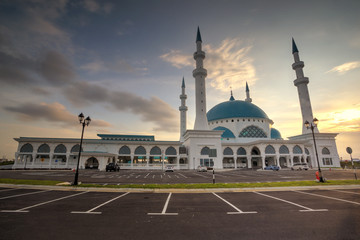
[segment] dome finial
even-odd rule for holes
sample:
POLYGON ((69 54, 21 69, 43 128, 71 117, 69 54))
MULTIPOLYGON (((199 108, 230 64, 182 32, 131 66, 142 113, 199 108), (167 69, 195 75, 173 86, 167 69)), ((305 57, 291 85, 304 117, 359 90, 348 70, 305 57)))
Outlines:
POLYGON ((231 96, 229 100, 230 101, 234 101, 235 99, 233 96, 232 87, 230 85, 231 92, 231 96))
POLYGON ((246 83, 246 97, 245 101, 248 102, 250 102, 251 104, 252 100, 250 97, 250 92, 247 81, 246 83))

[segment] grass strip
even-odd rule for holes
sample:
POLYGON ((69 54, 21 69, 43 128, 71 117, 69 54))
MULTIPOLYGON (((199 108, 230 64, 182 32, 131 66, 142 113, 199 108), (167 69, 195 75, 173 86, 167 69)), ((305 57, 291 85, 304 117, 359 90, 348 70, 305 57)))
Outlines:
MULTIPOLYGON (((360 180, 329 180, 324 183, 319 183, 315 181, 302 181, 280 182, 273 182, 251 183, 218 183, 214 184, 210 183, 188 184, 181 184, 183 183, 175 184, 132 184, 112 185, 88 184, 81 184, 76 187, 85 187, 108 188, 132 188, 155 189, 190 189, 223 188, 248 188, 271 187, 281 187, 314 186, 343 185, 349 185, 360 184, 360 180)), ((33 180, 11 179, 0 179, 0 183, 13 184, 40 185, 49 185, 53 186, 61 183, 60 181, 42 180, 33 180)))
POLYGON ((61 183, 61 181, 43 180, 37 180, 19 179, 10 179, 2 178, 4 179, 0 179, 0 183, 9 184, 17 184, 34 185, 47 185, 54 186, 57 184, 61 183))

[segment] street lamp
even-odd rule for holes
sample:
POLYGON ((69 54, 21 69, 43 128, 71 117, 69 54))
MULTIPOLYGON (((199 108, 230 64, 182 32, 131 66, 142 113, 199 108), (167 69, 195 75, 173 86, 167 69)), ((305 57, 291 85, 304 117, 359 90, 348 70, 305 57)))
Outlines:
POLYGON ((314 132, 314 128, 317 127, 319 121, 317 120, 319 119, 314 118, 312 122, 310 123, 307 121, 306 120, 304 124, 307 129, 311 128, 314 144, 315 150, 317 162, 319 175, 319 182, 325 182, 322 176, 319 160, 318 155, 316 143, 315 138, 314 132))
POLYGON ((83 113, 81 113, 78 115, 78 119, 80 123, 81 125, 82 123, 82 132, 81 136, 80 147, 78 156, 77 165, 75 176, 74 182, 73 185, 78 185, 78 173, 80 157, 81 155, 82 145, 84 130, 85 126, 88 126, 90 124, 91 120, 89 116, 84 120, 84 116, 83 113))

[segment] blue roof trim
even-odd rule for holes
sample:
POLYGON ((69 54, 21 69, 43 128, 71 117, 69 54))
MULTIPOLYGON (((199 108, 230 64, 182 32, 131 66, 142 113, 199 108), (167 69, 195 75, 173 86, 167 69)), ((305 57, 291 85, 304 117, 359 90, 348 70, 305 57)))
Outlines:
POLYGON ((114 140, 131 141, 155 141, 155 140, 154 136, 144 135, 125 135, 107 134, 96 134, 103 140, 114 140))
POLYGON ((282 139, 281 133, 276 129, 275 128, 271 128, 271 139, 282 139))
POLYGON ((227 128, 219 126, 219 127, 214 128, 213 130, 222 130, 224 131, 221 137, 224 138, 235 138, 235 136, 232 131, 227 128))
POLYGON ((235 100, 231 101, 227 101, 219 104, 215 106, 207 112, 207 117, 208 121, 212 121, 221 119, 232 118, 260 118, 269 119, 265 112, 257 106, 256 105, 249 102, 244 101, 240 100, 235 100))

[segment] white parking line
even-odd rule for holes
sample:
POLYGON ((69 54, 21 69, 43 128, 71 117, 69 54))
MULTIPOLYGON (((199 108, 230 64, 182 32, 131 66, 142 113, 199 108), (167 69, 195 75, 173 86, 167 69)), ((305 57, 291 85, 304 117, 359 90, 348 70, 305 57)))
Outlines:
POLYGON ((328 191, 333 191, 345 193, 352 194, 360 195, 360 193, 354 192, 349 191, 351 192, 347 191, 337 190, 330 190, 328 191))
POLYGON ((311 195, 321 197, 330 199, 334 200, 341 201, 354 204, 359 205, 360 205, 360 203, 359 202, 355 202, 347 200, 336 198, 322 195, 305 192, 299 191, 294 190, 294 192, 298 192, 299 193, 311 195))
POLYGON ((205 178, 209 178, 209 177, 196 173, 192 173, 195 175, 201 176, 201 177, 205 178))
POLYGON ((39 206, 47 204, 53 202, 61 200, 72 197, 83 194, 88 192, 87 190, 86 192, 82 192, 75 194, 63 197, 56 199, 41 203, 27 207, 21 209, 15 210, 3 210, 0 212, 30 212, 26 210, 32 208, 39 206))
POLYGON ((242 211, 232 204, 215 193, 211 193, 214 195, 225 202, 226 203, 236 210, 236 212, 227 212, 227 214, 248 214, 257 213, 256 211, 244 212, 242 211))
POLYGON ((281 201, 297 206, 301 208, 303 208, 306 210, 298 210, 301 212, 305 212, 322 211, 328 211, 328 209, 313 209, 303 206, 299 204, 294 203, 283 199, 277 198, 272 196, 257 192, 252 192, 263 196, 264 196, 275 199, 281 201))
POLYGON ((178 215, 178 213, 166 213, 166 212, 168 205, 169 202, 171 197, 172 193, 169 193, 168 197, 166 201, 163 209, 161 213, 148 213, 148 215, 178 215))
POLYGON ((13 189, 4 189, 0 190, 0 192, 8 191, 17 190, 19 189, 15 188, 13 189))
POLYGON ((127 192, 123 194, 110 200, 99 205, 89 210, 84 212, 78 211, 73 211, 70 213, 83 214, 100 214, 103 212, 92 212, 95 210, 113 201, 126 195, 130 193, 131 192, 127 192))
POLYGON ((28 195, 35 194, 43 192, 52 191, 50 190, 43 190, 41 191, 40 191, 28 193, 13 195, 5 197, 0 198, 0 200, 5 199, 17 197, 22 196, 28 195))
POLYGON ((149 173, 145 176, 143 177, 146 178, 147 178, 147 175, 148 177, 150 173, 149 173))
POLYGON ((180 173, 177 173, 180 175, 184 177, 184 178, 188 178, 186 176, 180 173))

